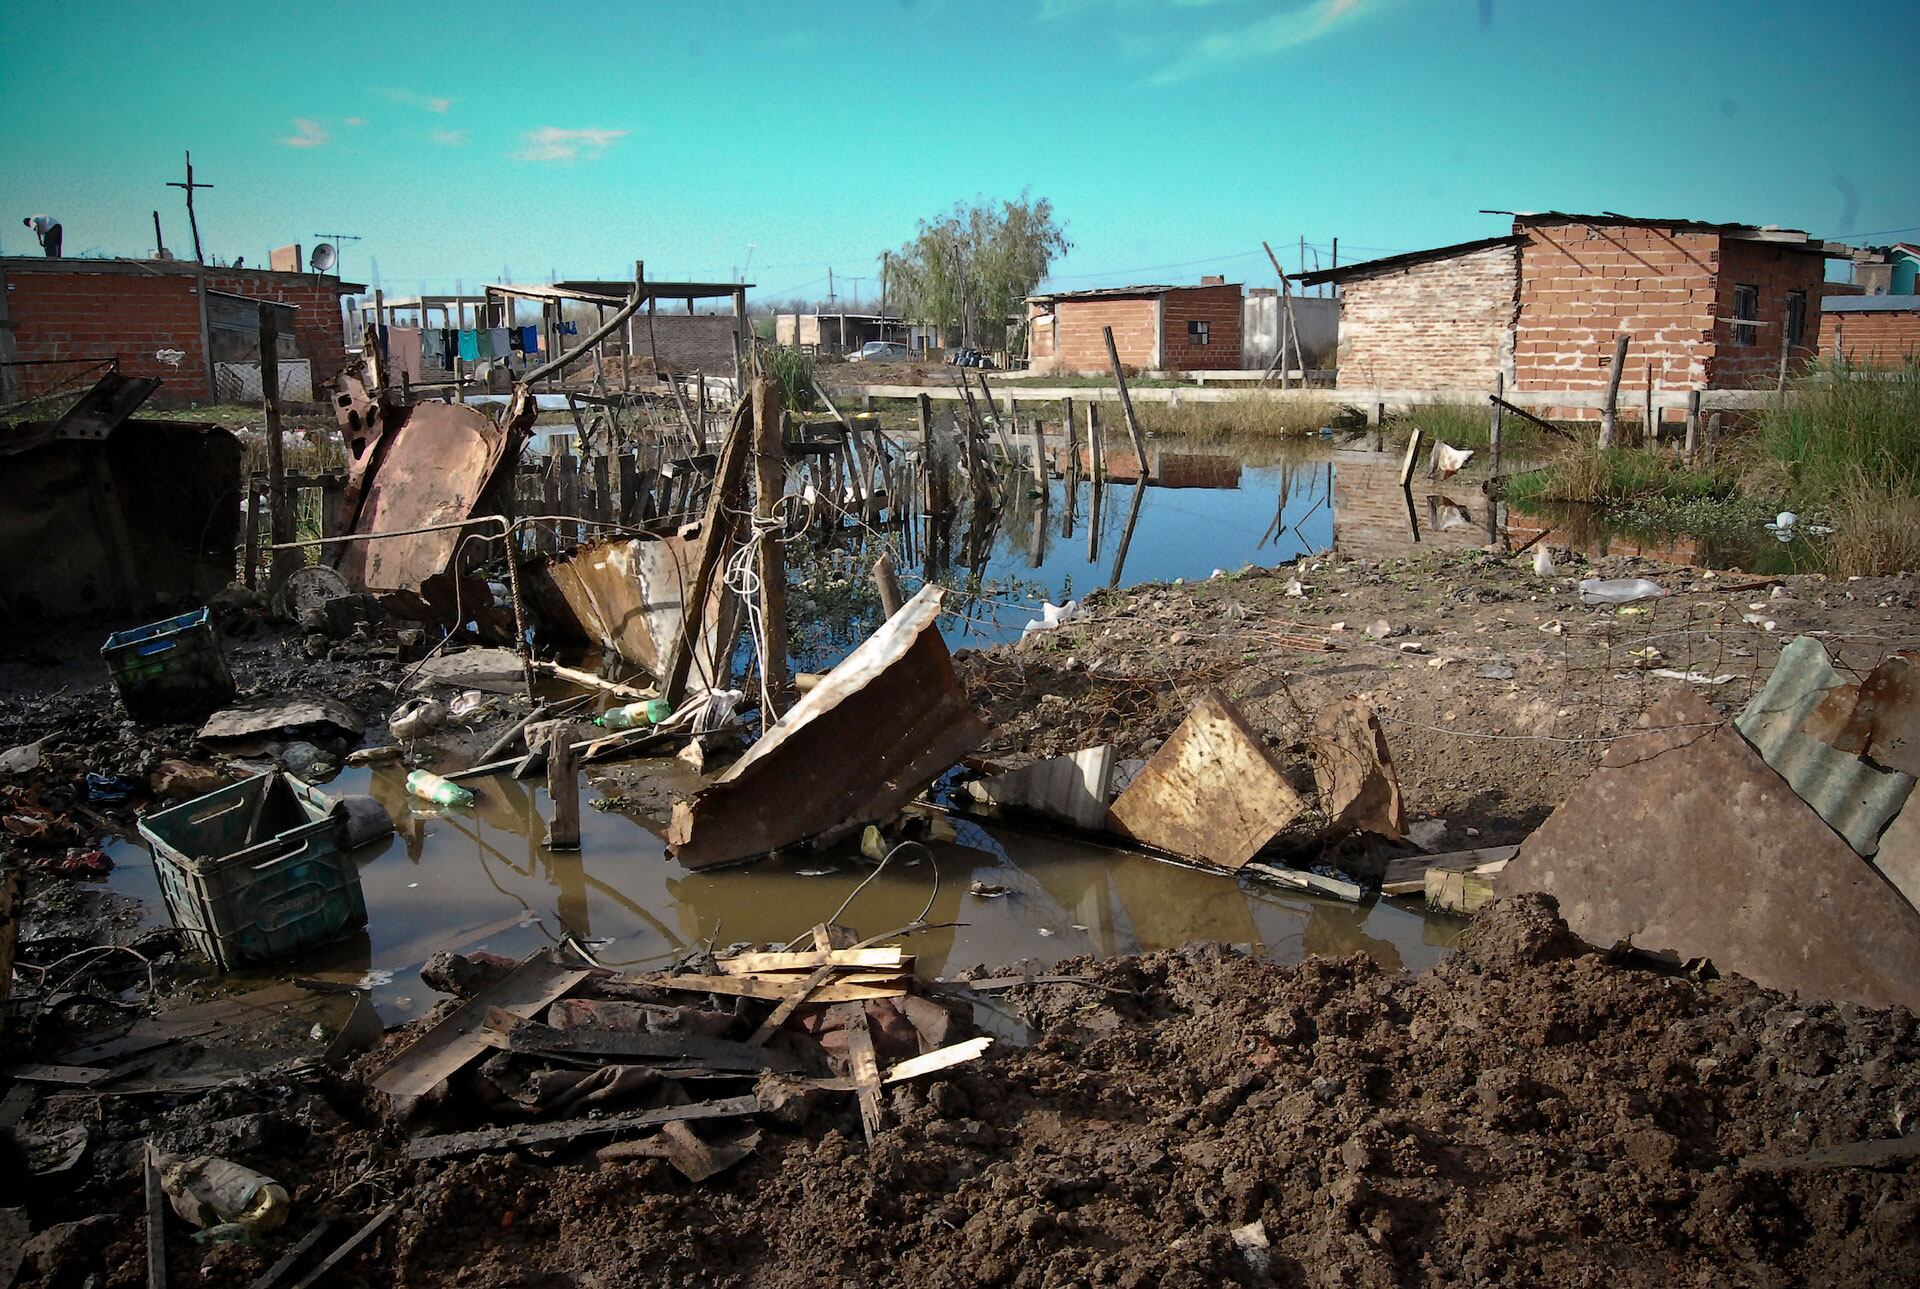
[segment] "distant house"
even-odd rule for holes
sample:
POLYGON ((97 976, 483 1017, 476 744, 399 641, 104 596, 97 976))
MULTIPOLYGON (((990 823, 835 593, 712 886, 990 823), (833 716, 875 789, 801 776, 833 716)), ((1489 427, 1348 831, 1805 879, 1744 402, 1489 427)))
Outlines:
POLYGON ((1823 302, 1820 323, 1820 347, 1823 354, 1839 354, 1846 362, 1866 366, 1896 366, 1920 360, 1920 293, 1828 296, 1823 302))
POLYGON ((1902 243, 1890 246, 1861 248, 1853 253, 1853 281, 1865 295, 1885 295, 1906 296, 1920 293, 1920 246, 1902 243))
POLYGON ((1110 369, 1104 333, 1111 326, 1121 364, 1141 370, 1236 370, 1242 367, 1242 286, 1205 276, 1197 286, 1151 285, 1038 294, 1026 297, 1029 369, 1044 373, 1092 373, 1110 369))
POLYGON ((900 318, 883 314, 841 312, 837 313, 775 313, 775 344, 800 347, 810 353, 840 355, 858 352, 865 344, 874 341, 893 341, 907 345, 917 339, 921 342, 915 348, 924 348, 924 332, 900 318))
POLYGON ((1617 334, 1631 337, 1621 385, 1623 403, 1637 403, 1650 377, 1659 391, 1753 387, 1776 380, 1784 335, 1788 358, 1801 361, 1815 353, 1821 302, 1832 289, 1824 280, 1826 259, 1850 257, 1850 250, 1793 230, 1684 220, 1548 212, 1514 214, 1510 234, 1296 275, 1301 284, 1339 283, 1341 292, 1338 388, 1438 392, 1483 398, 1498 376, 1514 391, 1604 391, 1617 334))

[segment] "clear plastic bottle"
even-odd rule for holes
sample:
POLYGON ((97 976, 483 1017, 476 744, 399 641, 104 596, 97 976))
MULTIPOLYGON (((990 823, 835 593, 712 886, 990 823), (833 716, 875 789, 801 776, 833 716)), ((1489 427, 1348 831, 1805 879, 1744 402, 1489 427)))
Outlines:
POLYGON ((406 786, 413 795, 443 806, 467 806, 473 803, 474 797, 471 791, 436 774, 425 770, 413 770, 407 777, 406 786))
POLYGON ((593 723, 605 729, 618 731, 662 722, 671 714, 671 709, 664 699, 656 698, 612 708, 595 718, 593 723))

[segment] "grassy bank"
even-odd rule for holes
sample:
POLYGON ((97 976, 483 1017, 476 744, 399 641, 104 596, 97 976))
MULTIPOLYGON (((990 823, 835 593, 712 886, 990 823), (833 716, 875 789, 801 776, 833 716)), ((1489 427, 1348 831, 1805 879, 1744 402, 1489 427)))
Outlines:
MULTIPOLYGON (((1252 395, 1225 400, 1174 404, 1136 402, 1136 413, 1146 433, 1181 437, 1195 441, 1213 441, 1238 437, 1278 437, 1317 434, 1321 427, 1332 424, 1340 409, 1332 399, 1278 400, 1252 395)), ((1104 425, 1124 426, 1123 414, 1117 405, 1102 405, 1100 414, 1104 425)))
POLYGON ((1689 464, 1670 452, 1579 446, 1540 469, 1509 478, 1505 495, 1522 509, 1553 503, 1591 504, 1610 520, 1662 518, 1664 527, 1693 530, 1756 520, 1778 508, 1834 529, 1821 543, 1820 554, 1828 572, 1842 577, 1920 569, 1920 365, 1891 370, 1827 365, 1812 369, 1795 382, 1786 402, 1759 413, 1751 429, 1723 441, 1715 464, 1689 464))
MULTIPOLYGON (((1387 429, 1404 435, 1416 427, 1423 431, 1429 444, 1437 440, 1458 448, 1484 452, 1491 447, 1491 404, 1448 402, 1422 405, 1388 416, 1387 429)), ((1523 418, 1509 412, 1502 417, 1502 452, 1537 447, 1546 436, 1545 432, 1523 418)))

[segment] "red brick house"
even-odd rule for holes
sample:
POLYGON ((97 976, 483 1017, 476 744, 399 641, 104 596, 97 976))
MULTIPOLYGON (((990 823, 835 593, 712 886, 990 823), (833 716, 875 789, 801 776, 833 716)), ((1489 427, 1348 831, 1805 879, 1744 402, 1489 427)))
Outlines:
POLYGON ((1849 363, 1865 366, 1893 367, 1920 361, 1920 295, 1883 295, 1832 295, 1823 301, 1820 323, 1820 352, 1829 355, 1837 354, 1849 363))
POLYGON ((1153 285, 1043 294, 1026 298, 1029 369, 1046 373, 1090 373, 1110 370, 1103 329, 1111 326, 1121 364, 1143 370, 1237 370, 1241 367, 1242 286, 1209 276, 1196 286, 1153 285))
POLYGON ((1620 401, 1630 407, 1644 399, 1650 370, 1657 391, 1765 386, 1777 380, 1783 329, 1791 362, 1814 355, 1822 301, 1829 292, 1852 290, 1825 283, 1825 262, 1851 253, 1797 231, 1746 225, 1548 212, 1514 214, 1511 234, 1295 276, 1302 284, 1340 283, 1342 308, 1338 388, 1484 395, 1501 375, 1510 390, 1604 393, 1617 334, 1631 337, 1620 401))
POLYGON ((310 364, 316 392, 344 367, 346 340, 341 298, 364 291, 364 286, 321 275, 247 268, 233 269, 175 260, 8 257, 0 260, 0 325, 9 324, 10 347, 0 340, 0 359, 18 359, 11 376, 21 397, 58 383, 78 366, 52 363, 51 359, 118 360, 122 373, 165 379, 167 395, 215 398, 214 363, 219 356, 212 334, 223 297, 243 297, 293 306, 294 347, 310 364))

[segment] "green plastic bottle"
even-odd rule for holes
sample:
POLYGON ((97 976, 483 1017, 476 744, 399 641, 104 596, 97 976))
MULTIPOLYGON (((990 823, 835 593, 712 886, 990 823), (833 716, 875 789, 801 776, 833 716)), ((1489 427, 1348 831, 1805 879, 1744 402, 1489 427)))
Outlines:
POLYGON ((624 730, 648 724, 659 724, 671 714, 671 708, 665 700, 657 698, 612 708, 594 719, 594 724, 609 730, 624 730))
POLYGON ((442 806, 461 807, 472 805, 474 798, 473 793, 464 787, 427 770, 413 770, 407 777, 406 786, 413 795, 442 806))

